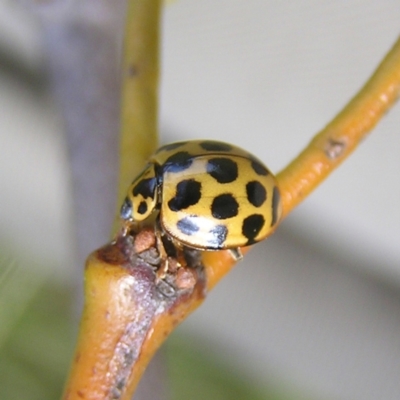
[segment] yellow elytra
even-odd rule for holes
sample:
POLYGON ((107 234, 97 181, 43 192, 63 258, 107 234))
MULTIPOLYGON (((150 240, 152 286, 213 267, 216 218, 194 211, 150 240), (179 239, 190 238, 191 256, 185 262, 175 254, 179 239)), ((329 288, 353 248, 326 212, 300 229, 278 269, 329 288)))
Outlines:
POLYGON ((200 250, 234 249, 239 247, 253 244, 267 237, 274 229, 281 216, 281 201, 276 179, 260 160, 244 150, 230 144, 208 140, 197 140, 169 144, 162 147, 152 156, 142 173, 130 185, 127 196, 121 208, 121 218, 130 223, 137 223, 146 220, 154 211, 159 210, 158 218, 163 232, 173 239, 176 244, 183 245, 200 250))

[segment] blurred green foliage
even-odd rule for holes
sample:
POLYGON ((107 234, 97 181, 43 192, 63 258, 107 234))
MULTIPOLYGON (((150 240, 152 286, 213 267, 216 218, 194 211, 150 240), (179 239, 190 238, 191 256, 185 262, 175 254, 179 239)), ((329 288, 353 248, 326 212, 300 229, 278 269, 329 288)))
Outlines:
POLYGON ((33 263, 29 267, 23 262, 12 262, 4 257, 0 261, 0 399, 9 400, 52 400, 60 398, 73 349, 76 329, 72 321, 70 309, 72 302, 72 292, 70 287, 53 278, 41 268, 33 263))

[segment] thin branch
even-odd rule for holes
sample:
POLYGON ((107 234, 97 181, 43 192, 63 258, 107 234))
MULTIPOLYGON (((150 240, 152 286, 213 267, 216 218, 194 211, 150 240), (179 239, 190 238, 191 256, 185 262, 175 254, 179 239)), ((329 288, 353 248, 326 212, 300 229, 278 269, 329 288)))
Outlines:
POLYGON ((144 166, 149 157, 158 146, 158 100, 159 44, 158 46, 161 4, 160 0, 129 0, 128 5, 125 35, 123 70, 123 86, 121 120, 120 161, 120 167, 118 204, 121 204, 122 200, 131 181, 144 166))
POLYGON ((400 38, 381 63, 373 75, 361 90, 329 124, 319 133, 315 136, 308 146, 285 168, 277 176, 282 195, 283 205, 283 216, 285 216, 305 198, 336 168, 350 155, 364 138, 386 113, 397 99, 399 95, 400 85, 400 38))

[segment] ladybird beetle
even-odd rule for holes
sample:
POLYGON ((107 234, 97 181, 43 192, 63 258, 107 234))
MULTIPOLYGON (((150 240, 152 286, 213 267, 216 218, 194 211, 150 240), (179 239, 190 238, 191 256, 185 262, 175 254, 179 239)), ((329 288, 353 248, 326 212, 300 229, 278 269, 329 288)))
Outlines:
POLYGON ((121 217, 128 225, 146 220, 155 210, 159 210, 158 220, 162 233, 167 235, 177 244, 200 250, 209 250, 232 249, 253 244, 267 237, 274 229, 281 216, 281 208, 280 194, 275 177, 256 157, 242 149, 226 143, 208 140, 196 140, 168 144, 158 149, 142 172, 131 184, 121 209, 121 217))

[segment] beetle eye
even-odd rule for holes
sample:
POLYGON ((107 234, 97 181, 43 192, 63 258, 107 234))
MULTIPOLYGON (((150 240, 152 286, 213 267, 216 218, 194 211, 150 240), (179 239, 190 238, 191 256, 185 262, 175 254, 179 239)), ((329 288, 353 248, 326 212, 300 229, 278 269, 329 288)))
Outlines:
POLYGON ((130 220, 128 219, 132 218, 132 203, 128 197, 126 197, 121 207, 120 213, 120 217, 125 220, 130 220))

